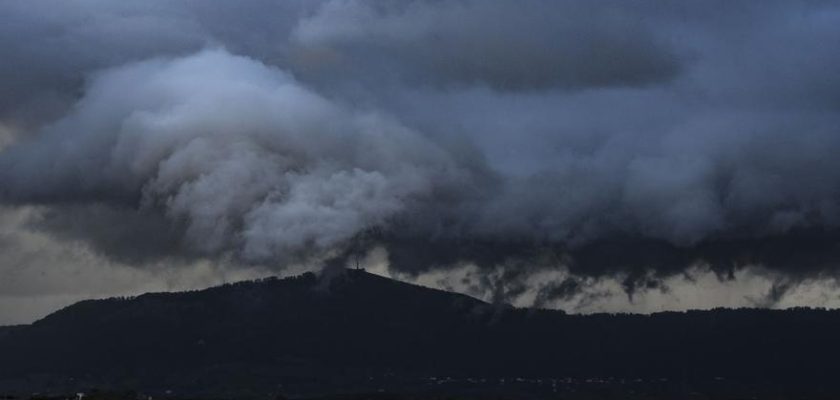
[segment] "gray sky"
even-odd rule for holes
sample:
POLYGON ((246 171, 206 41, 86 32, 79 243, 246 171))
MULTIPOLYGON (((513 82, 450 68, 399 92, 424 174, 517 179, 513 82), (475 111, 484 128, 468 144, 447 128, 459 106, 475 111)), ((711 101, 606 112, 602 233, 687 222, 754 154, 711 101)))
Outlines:
POLYGON ((59 2, 11 0, 0 3, 0 241, 0 323, 25 322, 79 298, 201 287, 235 279, 319 269, 322 264, 362 257, 379 273, 471 293, 485 299, 582 311, 648 311, 719 306, 833 306, 840 255, 840 99, 840 3, 819 1, 583 2, 474 0, 454 1, 128 1, 74 0, 59 2))

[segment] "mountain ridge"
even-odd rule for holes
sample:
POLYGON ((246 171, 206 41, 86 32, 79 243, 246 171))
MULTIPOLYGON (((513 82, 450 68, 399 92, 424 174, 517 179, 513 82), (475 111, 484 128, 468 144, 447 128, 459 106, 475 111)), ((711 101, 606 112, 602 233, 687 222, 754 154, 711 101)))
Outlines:
MULTIPOLYGON (((705 309, 671 310, 656 311, 648 313, 620 312, 599 312, 580 314, 568 313, 563 310, 540 307, 520 307, 505 303, 490 303, 467 294, 427 286, 387 277, 362 270, 348 269, 343 273, 356 274, 369 278, 424 289, 438 293, 463 297, 489 306, 522 310, 554 312, 572 316, 587 316, 591 317, 602 316, 658 316, 676 314, 733 311, 747 311, 784 313, 790 311, 840 311, 832 308, 799 306, 780 309, 775 309, 759 307, 716 307, 705 309)), ((29 324, 0 325, 0 332, 5 329, 11 330, 32 325, 49 318, 56 314, 81 305, 93 304, 103 301, 129 301, 151 297, 175 297, 207 292, 215 292, 234 287, 280 282, 291 279, 301 279, 310 281, 319 279, 318 274, 311 272, 305 272, 298 275, 283 277, 272 276, 263 278, 225 283, 205 288, 179 291, 169 291, 147 292, 142 294, 88 299, 81 300, 56 310, 29 324)))
MULTIPOLYGON (((315 290, 329 291, 333 284, 340 284, 342 280, 363 278, 369 280, 396 285, 406 288, 422 289, 434 293, 461 298, 465 301, 473 301, 487 306, 491 304, 466 294, 438 289, 385 277, 362 270, 349 269, 341 272, 338 276, 325 279, 321 279, 317 273, 307 272, 298 275, 281 278, 274 276, 258 279, 233 282, 205 288, 181 291, 173 291, 149 292, 131 296, 115 296, 103 298, 82 300, 57 310, 30 324, 25 324, 6 326, 0 326, 0 328, 16 328, 37 324, 55 317, 54 315, 81 307, 97 304, 104 301, 128 302, 138 300, 143 301, 149 299, 176 299, 187 296, 213 294, 245 287, 250 287, 262 285, 282 285, 287 282, 293 281, 316 286, 315 290)), ((504 303, 503 307, 514 307, 504 303)), ((276 289, 283 289, 281 286, 276 289)))

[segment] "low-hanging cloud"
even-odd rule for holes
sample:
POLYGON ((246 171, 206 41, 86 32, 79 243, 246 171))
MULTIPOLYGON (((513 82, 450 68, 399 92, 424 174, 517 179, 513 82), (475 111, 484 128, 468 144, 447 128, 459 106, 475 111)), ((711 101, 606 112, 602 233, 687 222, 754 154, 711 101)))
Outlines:
POLYGON ((32 226, 60 238, 85 240, 104 255, 139 265, 158 258, 218 258, 281 266, 293 261, 328 259, 385 247, 393 269, 411 274, 472 263, 482 268, 505 266, 504 281, 515 283, 551 266, 561 266, 574 275, 548 288, 540 300, 569 297, 595 278, 617 275, 627 293, 658 287, 658 282, 700 265, 725 281, 743 267, 758 265, 778 273, 785 289, 808 277, 836 277, 840 259, 840 131, 838 53, 829 49, 840 40, 840 7, 822 2, 770 2, 753 4, 507 1, 334 1, 275 3, 255 0, 228 12, 213 2, 113 4, 86 0, 64 16, 63 7, 4 2, 0 45, 15 61, 0 68, 0 125, 10 138, 0 152, 0 201, 10 205, 39 205, 48 209, 32 226), (76 52, 101 34, 90 52, 76 52))

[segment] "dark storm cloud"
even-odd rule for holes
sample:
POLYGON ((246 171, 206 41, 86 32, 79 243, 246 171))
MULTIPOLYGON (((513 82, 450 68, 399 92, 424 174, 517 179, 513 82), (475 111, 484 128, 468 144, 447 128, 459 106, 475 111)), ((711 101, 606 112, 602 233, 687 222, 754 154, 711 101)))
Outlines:
POLYGON ((3 22, 0 26, 0 46, 3 50, 4 61, 0 67, 0 103, 3 119, 13 119, 20 123, 53 116, 73 101, 80 93, 85 75, 94 69, 151 56, 187 50, 201 45, 202 39, 195 26, 173 15, 157 13, 152 10, 125 4, 105 7, 99 2, 90 1, 68 2, 44 2, 11 1, 2 3, 3 22))
POLYGON ((174 224, 159 213, 130 207, 110 206, 92 204, 90 205, 74 205, 54 206, 29 221, 27 227, 34 230, 50 232, 56 239, 73 241, 81 239, 93 245, 96 252, 119 262, 136 265, 153 262, 162 258, 179 259, 197 257, 183 242, 183 227, 174 224))
POLYGON ((391 77, 445 85, 465 85, 482 84, 503 90, 598 87, 603 86, 637 86, 669 81, 680 71, 679 61, 663 38, 657 38, 643 14, 617 3, 580 4, 544 1, 510 2, 483 2, 397 1, 375 2, 346 1, 326 3, 315 16, 300 20, 293 37, 295 43, 304 46, 303 56, 322 54, 330 60, 314 72, 332 75, 348 69, 361 72, 375 67, 378 79, 391 77))
POLYGON ((423 1, 223 2, 3 2, 0 47, 11 61, 0 66, 0 124, 17 128, 17 141, 0 152, 0 196, 6 204, 37 204, 54 209, 37 226, 61 238, 86 240, 106 255, 139 263, 159 257, 199 255, 281 265, 292 260, 342 258, 381 244, 388 249, 393 269, 410 274, 471 262, 483 268, 505 265, 505 273, 484 279, 502 297, 516 295, 535 266, 562 266, 579 278, 545 289, 542 301, 566 297, 597 277, 620 275, 625 291, 664 290, 661 281, 696 265, 704 265, 724 279, 746 265, 759 265, 788 275, 791 283, 804 276, 834 276, 838 266, 840 221, 840 91, 840 7, 831 2, 598 2, 423 1))
POLYGON ((236 51, 262 56, 280 58, 284 53, 283 42, 275 40, 285 34, 305 8, 315 6, 297 1, 278 2, 258 0, 234 3, 225 1, 144 1, 114 2, 98 0, 79 0, 55 2, 36 2, 21 0, 12 0, 1 3, 0 47, 3 51, 3 61, 0 65, 0 119, 19 124, 34 124, 59 115, 83 92, 84 79, 94 70, 157 56, 187 54, 210 44, 223 42, 236 51))

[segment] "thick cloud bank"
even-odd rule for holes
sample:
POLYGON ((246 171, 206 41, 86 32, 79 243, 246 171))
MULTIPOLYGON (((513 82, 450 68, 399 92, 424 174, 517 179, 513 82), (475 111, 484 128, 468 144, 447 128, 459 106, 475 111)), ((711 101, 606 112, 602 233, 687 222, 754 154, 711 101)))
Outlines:
POLYGON ((363 231, 380 225, 451 186, 469 185, 469 178, 442 149, 391 119, 374 113, 357 113, 333 103, 301 86, 288 74, 255 61, 219 51, 206 51, 184 58, 143 62, 100 73, 68 116, 47 127, 39 136, 8 149, 0 160, 2 165, 3 199, 24 202, 65 203, 106 201, 144 209, 158 209, 175 224, 181 224, 189 246, 202 253, 215 253, 230 249, 246 260, 268 261, 299 253, 329 251, 363 231))
POLYGON ((660 287, 662 280, 700 266, 727 280, 746 265, 767 268, 787 287, 805 279, 835 276, 840 268, 840 106, 840 6, 823 2, 712 2, 396 1, 245 2, 234 10, 220 2, 150 2, 121 4, 79 0, 50 6, 14 1, 1 4, 0 47, 13 61, 0 67, 0 168, 0 200, 9 205, 40 205, 51 210, 32 225, 57 237, 87 241, 105 255, 139 265, 163 257, 218 258, 281 266, 291 262, 336 259, 384 247, 394 270, 412 273, 473 263, 486 270, 503 266, 502 282, 524 282, 538 270, 562 268, 579 277, 552 285, 538 299, 567 298, 597 277, 619 277, 626 292, 660 287))

